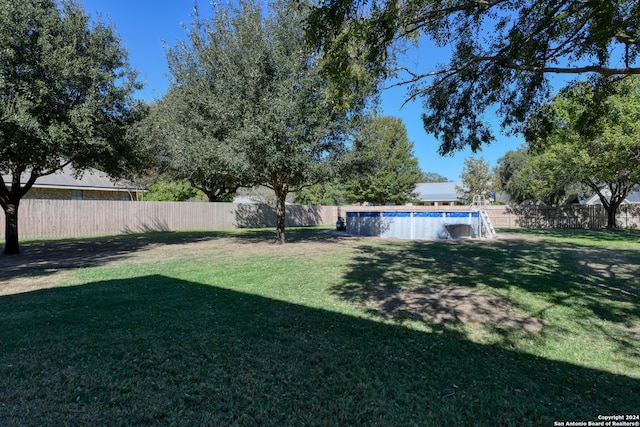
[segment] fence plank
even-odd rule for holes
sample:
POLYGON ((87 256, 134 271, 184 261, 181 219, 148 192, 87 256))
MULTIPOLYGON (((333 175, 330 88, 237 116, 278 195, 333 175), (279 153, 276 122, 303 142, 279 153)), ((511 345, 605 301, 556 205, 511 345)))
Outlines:
MULTIPOLYGON (((571 205, 555 207, 539 206, 530 206, 508 207, 508 213, 516 217, 516 226, 531 228, 586 228, 595 229, 607 227, 607 215, 606 211, 602 205, 571 205)), ((617 214, 617 225, 622 228, 636 229, 640 227, 640 204, 629 204, 619 206, 617 214)))
MULTIPOLYGON (((21 238, 53 238, 107 235, 156 231, 203 230, 225 229, 243 227, 263 227, 275 225, 275 209, 267 205, 250 205, 226 203, 180 202, 137 202, 110 200, 67 200, 25 199, 21 201, 19 212, 19 233, 21 238)), ((287 226, 304 226, 334 223, 337 216, 336 207, 313 207, 294 205, 287 205, 287 226)), ((4 238, 5 224, 4 215, 0 215, 0 231, 4 238)))

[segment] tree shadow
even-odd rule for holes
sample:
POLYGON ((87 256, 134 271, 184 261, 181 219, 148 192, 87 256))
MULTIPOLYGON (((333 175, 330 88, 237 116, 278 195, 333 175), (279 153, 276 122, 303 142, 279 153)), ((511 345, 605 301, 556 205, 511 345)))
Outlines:
MULTIPOLYGON (((253 229, 206 231, 150 232, 138 234, 67 239, 37 240, 27 241, 21 245, 21 254, 17 256, 0 256, 0 282, 20 278, 35 278, 47 276, 63 270, 101 266, 112 262, 129 258, 137 252, 161 245, 180 245, 224 239, 237 244, 255 244, 269 242, 273 239, 273 229, 253 229)), ((342 237, 317 228, 292 228, 287 231, 287 240, 292 243, 331 243, 342 237)))
POLYGON ((636 251, 612 250, 587 252, 583 246, 519 240, 491 240, 493 241, 404 242, 364 245, 351 261, 343 281, 333 287, 332 292, 341 298, 367 308, 375 315, 399 321, 409 319, 423 322, 430 327, 457 333, 466 325, 478 326, 501 336, 503 346, 510 346, 517 340, 527 336, 531 339, 551 334, 559 335, 572 333, 556 323, 544 321, 550 313, 569 309, 573 316, 570 321, 576 323, 584 331, 593 331, 606 336, 631 358, 640 359, 640 352, 637 347, 640 321, 640 255, 636 251), (523 293, 533 296, 537 307, 521 297, 523 293), (607 260, 618 265, 616 272, 607 267, 607 260), (611 329, 606 328, 606 322, 618 326, 611 329), (604 266, 598 266, 595 261, 605 262, 604 266))
POLYGON ((168 225, 164 219, 154 218, 151 222, 139 224, 133 229, 127 225, 120 231, 124 234, 144 233, 163 232, 168 232, 172 230, 168 225))
POLYGON ((586 242, 606 242, 627 243, 631 244, 636 243, 640 243, 640 230, 618 229, 590 229, 578 230, 574 229, 542 228, 520 228, 518 229, 509 229, 507 233, 516 233, 520 235, 535 237, 546 237, 566 239, 568 238, 584 240, 586 242))
MULTIPOLYGON (((239 228, 251 228, 272 227, 276 227, 276 208, 267 204, 237 204, 235 211, 235 226, 239 228)), ((321 225, 323 220, 321 213, 322 208, 317 206, 286 205, 286 227, 297 227, 321 225)))
MULTIPOLYGON (((38 240, 28 241, 21 244, 21 254, 16 256, 0 256, 0 281, 26 277, 38 277, 50 275, 62 270, 100 266, 129 257, 135 253, 157 245, 178 245, 228 237, 229 233, 222 231, 210 232, 153 232, 112 236, 64 239, 38 240)), ((264 230, 247 230, 239 237, 247 241, 257 241, 261 238, 265 238, 264 230)))
POLYGON ((20 426, 37 425, 266 425, 552 425, 554 420, 595 420, 598 414, 632 414, 640 407, 640 385, 636 379, 476 344, 456 337, 428 333, 162 276, 148 276, 0 297, 0 376, 0 424, 20 426))

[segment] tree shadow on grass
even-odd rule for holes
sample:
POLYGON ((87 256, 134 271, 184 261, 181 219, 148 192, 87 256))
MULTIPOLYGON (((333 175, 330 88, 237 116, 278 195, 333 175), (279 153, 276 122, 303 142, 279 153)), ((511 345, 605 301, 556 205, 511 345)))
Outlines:
POLYGON ((552 425, 554 420, 595 420, 598 414, 634 413, 640 405, 640 384, 634 379, 476 344, 459 338, 419 332, 405 328, 161 276, 146 276, 133 279, 98 282, 76 287, 49 289, 27 294, 0 297, 0 403, 0 424, 17 426, 44 425, 274 425, 421 425, 552 425))
MULTIPOLYGON (((273 241, 273 229, 244 229, 238 230, 162 232, 68 239, 34 240, 25 242, 21 246, 22 254, 15 256, 0 256, 0 281, 21 278, 32 278, 45 277, 65 269, 92 267, 105 265, 111 262, 128 258, 134 253, 157 246, 166 245, 178 245, 226 239, 238 244, 256 244, 273 241)), ((318 228, 292 228, 287 231, 287 238, 292 243, 330 243, 341 238, 318 228)))
POLYGON ((156 245, 169 245, 200 241, 204 239, 214 239, 224 237, 224 232, 185 233, 177 232, 155 232, 151 233, 64 239, 51 239, 27 241, 21 244, 21 255, 0 256, 0 281, 26 277, 38 277, 50 275, 61 270, 105 265, 110 262, 126 258, 134 253, 156 245))
POLYGON ((640 337, 640 254, 635 251, 587 249, 581 246, 540 241, 508 240, 425 242, 392 242, 364 245, 351 261, 343 281, 333 287, 332 292, 341 298, 367 308, 376 315, 396 320, 410 319, 424 322, 433 328, 459 332, 463 326, 481 327, 501 336, 503 346, 511 346, 517 340, 548 335, 573 334, 556 320, 546 321, 551 316, 570 316, 569 322, 588 336, 590 330, 606 337, 631 359, 640 360, 637 342, 640 337))
POLYGON ((640 231, 627 229, 581 229, 559 228, 518 228, 516 229, 500 230, 503 232, 529 236, 533 237, 558 238, 566 239, 571 238, 584 240, 586 242, 611 242, 634 243, 640 243, 640 231))

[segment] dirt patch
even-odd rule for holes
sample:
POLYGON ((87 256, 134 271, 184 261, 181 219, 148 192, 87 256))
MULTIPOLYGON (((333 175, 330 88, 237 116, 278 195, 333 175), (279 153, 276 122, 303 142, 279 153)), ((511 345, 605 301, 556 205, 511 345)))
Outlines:
POLYGON ((9 279, 0 280, 0 296, 23 293, 36 291, 49 288, 55 287, 68 280, 68 275, 64 272, 53 272, 49 274, 36 275, 25 277, 16 277, 9 279))
POLYGON ((278 245, 266 233, 256 236, 245 235, 231 236, 209 236, 205 233, 198 233, 182 238, 176 238, 169 233, 165 236, 115 236, 111 238, 84 239, 25 244, 22 248, 22 254, 14 256, 0 256, 0 295, 8 295, 54 287, 71 282, 72 276, 69 272, 78 268, 120 265, 142 263, 178 262, 182 260, 201 260, 205 262, 223 259, 228 260, 250 257, 257 254, 268 254, 274 257, 283 257, 310 256, 334 250, 348 239, 343 236, 336 236, 323 232, 294 239, 284 245, 278 245))
POLYGON ((640 295, 640 283, 637 278, 640 277, 640 265, 629 263, 627 257, 623 255, 620 250, 614 250, 600 249, 596 250, 590 249, 583 249, 580 254, 580 258, 577 263, 578 267, 585 277, 591 277, 596 279, 593 284, 600 287, 630 295, 640 295), (620 285, 623 283, 632 286, 620 285))
POLYGON ((543 324, 541 319, 519 313, 508 302, 497 296, 478 290, 463 288, 441 288, 425 286, 408 288, 385 288, 371 294, 365 305, 368 309, 387 317, 398 317, 421 318, 437 324, 479 324, 490 326, 521 329, 531 333, 537 333, 541 331, 543 324))

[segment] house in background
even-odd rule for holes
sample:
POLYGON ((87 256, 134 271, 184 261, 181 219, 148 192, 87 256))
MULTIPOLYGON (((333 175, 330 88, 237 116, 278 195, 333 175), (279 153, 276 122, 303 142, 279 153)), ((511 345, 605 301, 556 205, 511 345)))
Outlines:
MULTIPOLYGON (((128 182, 122 182, 114 183, 108 175, 95 169, 89 169, 77 178, 72 168, 68 166, 57 173, 38 178, 33 186, 24 198, 29 199, 83 200, 121 200, 125 201, 138 200, 138 196, 145 192, 145 191, 128 182)), ((2 175, 6 186, 11 184, 11 175, 2 175)))
MULTIPOLYGON (((631 204, 636 204, 640 203, 640 191, 636 191, 628 194, 622 203, 622 205, 631 204)), ((602 204, 601 200, 597 194, 594 194, 589 197, 579 200, 580 204, 591 205, 598 205, 602 204)), ((610 198, 611 194, 610 190, 604 186, 601 189, 601 190, 608 200, 610 198)))
POLYGON ((459 195, 456 191, 456 186, 462 186, 462 183, 450 182, 440 182, 436 183, 421 183, 417 185, 414 192, 417 196, 417 201, 413 204, 427 206, 446 206, 463 205, 464 203, 459 199, 459 195))

